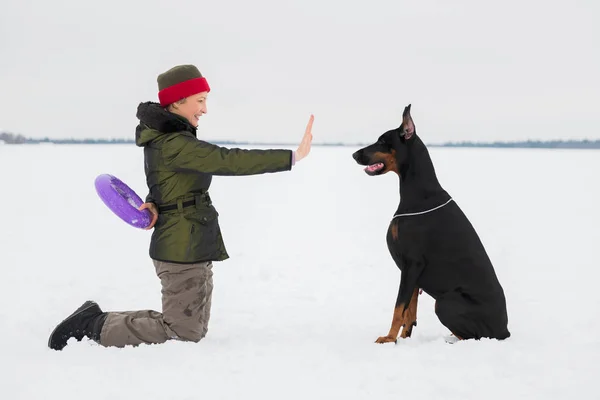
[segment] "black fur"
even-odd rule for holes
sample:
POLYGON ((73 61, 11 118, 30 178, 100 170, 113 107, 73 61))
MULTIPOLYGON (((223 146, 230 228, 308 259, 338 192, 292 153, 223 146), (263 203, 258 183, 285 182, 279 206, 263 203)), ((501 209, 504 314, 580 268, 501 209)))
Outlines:
POLYGON ((400 202, 395 215, 425 211, 447 203, 442 207, 428 213, 393 218, 388 228, 387 243, 391 255, 401 272, 401 278, 396 306, 403 304, 407 308, 415 288, 420 288, 436 300, 435 311, 441 323, 455 335, 463 339, 497 338, 504 339, 510 337, 505 296, 492 264, 477 233, 458 205, 440 185, 426 146, 417 135, 408 105, 404 111, 402 124, 398 128, 388 131, 379 137, 377 142, 355 152, 352 156, 359 165, 372 165, 378 162, 385 163, 382 169, 368 175, 379 175, 391 171, 398 173, 400 181, 400 202))

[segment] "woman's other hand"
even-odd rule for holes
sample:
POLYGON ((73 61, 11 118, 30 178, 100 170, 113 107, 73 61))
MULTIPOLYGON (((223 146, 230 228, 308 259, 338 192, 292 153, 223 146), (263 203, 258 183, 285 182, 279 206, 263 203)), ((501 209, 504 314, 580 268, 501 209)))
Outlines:
POLYGON ((150 211, 153 215, 152 221, 148 227, 144 228, 145 230, 149 230, 153 228, 157 220, 158 216, 158 210, 155 204, 153 203, 144 203, 137 209, 141 211, 145 209, 151 210, 150 211))
POLYGON ((295 161, 297 162, 306 157, 309 153, 311 148, 312 138, 313 138, 312 133, 312 127, 314 119, 314 115, 311 115, 308 123, 306 128, 304 136, 295 154, 295 161))

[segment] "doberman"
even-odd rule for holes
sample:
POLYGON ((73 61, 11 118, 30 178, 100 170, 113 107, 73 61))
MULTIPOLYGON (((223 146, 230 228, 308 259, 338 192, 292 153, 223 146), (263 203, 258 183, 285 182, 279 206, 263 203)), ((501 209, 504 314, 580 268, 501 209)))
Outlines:
POLYGON ((470 222, 457 204, 440 184, 427 148, 417 135, 409 104, 404 110, 401 126, 383 133, 376 142, 353 153, 354 160, 360 165, 366 166, 365 171, 369 176, 376 176, 391 172, 397 173, 400 181, 400 203, 389 225, 387 233, 387 244, 391 256, 401 272, 399 289, 394 310, 391 327, 387 336, 379 337, 377 343, 396 342, 400 329, 402 338, 410 337, 417 318, 417 302, 420 289, 435 298, 435 312, 441 323, 450 330, 456 340, 491 338, 502 340, 510 337, 505 295, 491 262, 478 235, 470 222))

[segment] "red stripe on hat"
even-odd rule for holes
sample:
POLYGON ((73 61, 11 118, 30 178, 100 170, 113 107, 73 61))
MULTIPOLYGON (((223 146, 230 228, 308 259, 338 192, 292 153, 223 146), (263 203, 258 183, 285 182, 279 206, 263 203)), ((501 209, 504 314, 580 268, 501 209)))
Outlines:
POLYGON ((177 84, 164 89, 158 92, 158 95, 161 106, 166 106, 184 98, 205 91, 210 93, 210 88, 207 81, 204 77, 196 78, 181 82, 177 84))

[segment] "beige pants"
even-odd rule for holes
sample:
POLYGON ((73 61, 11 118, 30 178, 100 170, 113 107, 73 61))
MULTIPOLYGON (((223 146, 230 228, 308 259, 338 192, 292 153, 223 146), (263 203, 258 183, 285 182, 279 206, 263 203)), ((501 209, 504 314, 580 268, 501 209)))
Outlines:
POLYGON ((192 264, 176 264, 157 261, 153 261, 162 285, 162 313, 152 310, 148 310, 117 312, 109 312, 102 329, 100 337, 100 344, 104 346, 117 346, 163 343, 170 339, 196 342, 200 341, 207 333, 210 314, 213 285, 212 262, 207 262, 192 264))

